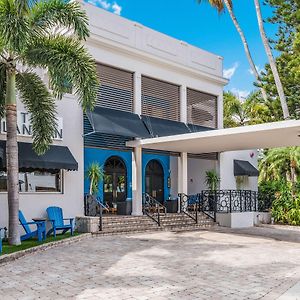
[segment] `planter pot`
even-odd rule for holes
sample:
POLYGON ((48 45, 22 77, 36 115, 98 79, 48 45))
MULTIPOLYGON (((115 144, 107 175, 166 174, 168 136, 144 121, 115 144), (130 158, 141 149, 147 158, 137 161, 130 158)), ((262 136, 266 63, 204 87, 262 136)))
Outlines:
POLYGON ((117 202, 117 214, 120 215, 131 215, 132 211, 132 201, 123 201, 121 202, 117 202))
POLYGON ((166 208, 168 213, 177 213, 178 209, 178 201, 176 200, 167 200, 166 203, 166 208))

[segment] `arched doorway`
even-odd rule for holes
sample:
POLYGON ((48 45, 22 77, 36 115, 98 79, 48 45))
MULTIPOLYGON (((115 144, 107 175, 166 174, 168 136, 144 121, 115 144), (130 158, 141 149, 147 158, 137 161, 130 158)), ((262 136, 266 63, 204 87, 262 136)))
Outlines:
POLYGON ((147 193, 158 201, 163 204, 164 200, 164 173, 163 168, 160 162, 156 160, 153 160, 149 161, 146 167, 146 176, 145 189, 146 193, 147 193))
POLYGON ((125 201, 127 197, 127 177, 126 166, 122 159, 118 157, 114 156, 109 158, 105 163, 104 168, 104 190, 103 188, 104 194, 104 202, 108 204, 111 207, 115 207, 117 202, 125 201))

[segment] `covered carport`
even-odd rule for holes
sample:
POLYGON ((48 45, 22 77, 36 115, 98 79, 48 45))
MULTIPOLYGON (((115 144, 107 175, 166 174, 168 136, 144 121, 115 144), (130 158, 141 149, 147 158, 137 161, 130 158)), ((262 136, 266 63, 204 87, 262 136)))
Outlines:
POLYGON ((178 160, 178 193, 187 193, 187 184, 188 180, 187 167, 187 153, 197 154, 201 153, 234 151, 241 150, 269 148, 293 146, 300 146, 300 120, 290 120, 278 122, 268 123, 234 128, 220 129, 208 131, 182 134, 170 136, 152 138, 138 139, 127 142, 127 146, 134 148, 133 161, 133 182, 135 183, 133 187, 133 214, 140 214, 141 210, 141 171, 141 155, 142 149, 160 150, 180 153, 178 160))

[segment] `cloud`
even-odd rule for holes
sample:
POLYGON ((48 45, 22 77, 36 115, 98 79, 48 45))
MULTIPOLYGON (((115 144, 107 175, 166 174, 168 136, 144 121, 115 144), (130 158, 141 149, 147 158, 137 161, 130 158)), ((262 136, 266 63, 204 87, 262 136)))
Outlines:
POLYGON ((113 11, 113 13, 114 13, 118 15, 122 14, 121 13, 122 7, 115 2, 114 3, 112 7, 113 11))
POLYGON ((246 90, 241 90, 236 88, 232 88, 231 91, 231 92, 235 95, 241 100, 242 100, 248 97, 250 93, 250 91, 246 90))
POLYGON ((116 2, 111 3, 110 1, 104 0, 85 0, 86 2, 96 6, 112 12, 118 15, 120 15, 122 10, 122 7, 116 2))
POLYGON ((224 77, 228 79, 231 79, 235 73, 238 67, 239 67, 239 63, 237 62, 235 62, 233 66, 231 68, 225 69, 224 68, 223 75, 224 77))
MULTIPOLYGON (((258 73, 260 74, 263 70, 263 68, 260 68, 260 66, 255 65, 255 67, 258 73)), ((248 69, 248 70, 251 75, 253 75, 253 72, 251 68, 248 69)))

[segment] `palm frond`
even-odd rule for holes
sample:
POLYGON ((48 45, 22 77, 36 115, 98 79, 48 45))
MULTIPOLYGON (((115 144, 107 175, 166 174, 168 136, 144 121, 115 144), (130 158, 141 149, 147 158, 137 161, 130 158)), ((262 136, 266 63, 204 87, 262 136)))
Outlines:
POLYGON ((79 41, 63 36, 53 36, 49 37, 43 37, 34 41, 25 54, 25 58, 27 63, 32 66, 45 68, 49 70, 51 88, 55 97, 61 98, 67 81, 73 85, 75 93, 78 97, 79 102, 82 106, 84 111, 87 109, 92 109, 96 100, 96 96, 99 85, 96 69, 95 61, 79 41))
POLYGON ((27 44, 30 39, 31 34, 31 29, 28 22, 26 15, 19 12, 20 8, 19 6, 22 1, 8 0, 0 0, 0 39, 4 44, 6 49, 11 53, 17 52, 21 52, 27 44))
POLYGON ((33 147, 37 154, 43 154, 49 147, 49 145, 52 141, 54 135, 57 122, 55 101, 51 95, 43 82, 37 74, 29 71, 26 71, 22 73, 18 73, 16 78, 17 88, 20 93, 21 99, 31 116, 31 120, 33 135, 33 147))
MULTIPOLYGON (((220 13, 224 12, 225 8, 224 0, 197 0, 197 3, 200 4, 203 2, 208 2, 213 8, 217 9, 218 13, 220 13)), ((231 8, 232 8, 233 5, 232 0, 228 0, 228 3, 231 8)))
POLYGON ((5 104, 6 86, 6 65, 0 61, 0 117, 1 119, 4 115, 5 111, 5 104))
POLYGON ((72 1, 69 2, 64 0, 49 0, 47 1, 39 1, 32 7, 30 15, 30 21, 31 25, 37 33, 44 34, 49 34, 53 31, 54 27, 62 27, 65 29, 73 31, 79 39, 84 39, 89 36, 88 23, 88 18, 84 10, 83 10, 78 2, 72 1))

